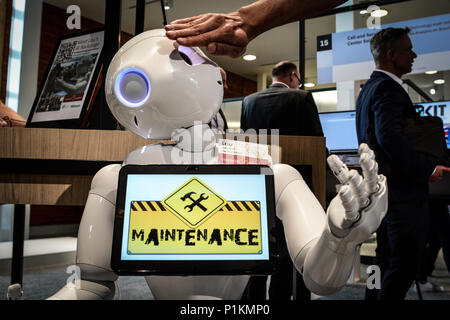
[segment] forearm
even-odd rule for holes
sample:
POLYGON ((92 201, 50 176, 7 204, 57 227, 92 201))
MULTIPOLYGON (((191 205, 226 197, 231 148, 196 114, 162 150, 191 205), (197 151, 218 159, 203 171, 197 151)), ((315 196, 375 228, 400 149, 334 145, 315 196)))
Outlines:
POLYGON ((328 228, 327 228, 315 244, 314 247, 309 250, 303 266, 303 277, 305 284, 310 291, 321 296, 326 296, 337 292, 345 285, 351 273, 354 263, 356 248, 353 244, 347 244, 345 240, 335 237, 328 228))
POLYGON ((261 0, 240 8, 237 12, 242 18, 244 20, 247 27, 247 33, 249 41, 252 40, 260 34, 275 27, 317 15, 327 11, 346 1, 344 0, 317 0, 313 1, 299 0, 261 0))

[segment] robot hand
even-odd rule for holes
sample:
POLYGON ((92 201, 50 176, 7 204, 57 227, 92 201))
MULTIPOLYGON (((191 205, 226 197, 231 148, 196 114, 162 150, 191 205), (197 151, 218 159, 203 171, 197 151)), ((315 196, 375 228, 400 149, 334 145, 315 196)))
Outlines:
POLYGON ((348 237, 351 243, 359 244, 367 240, 377 229, 385 215, 387 210, 387 187, 386 178, 382 175, 378 175, 378 166, 373 151, 365 144, 361 144, 359 148, 360 160, 360 165, 362 169, 363 177, 355 170, 349 170, 345 164, 335 155, 328 157, 327 161, 331 169, 342 185, 337 195, 331 202, 327 210, 328 222, 331 231, 336 237, 341 238, 348 237))
POLYGON ((21 285, 22 284, 17 283, 16 284, 10 285, 8 288, 7 295, 7 299, 10 300, 23 300, 23 291, 21 285))

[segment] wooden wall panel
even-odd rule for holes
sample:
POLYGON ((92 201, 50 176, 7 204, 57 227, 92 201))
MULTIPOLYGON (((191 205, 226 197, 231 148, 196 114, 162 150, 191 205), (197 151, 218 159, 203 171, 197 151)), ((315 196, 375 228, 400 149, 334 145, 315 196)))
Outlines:
POLYGON ((227 80, 228 88, 224 92, 224 98, 231 98, 244 97, 248 95, 257 91, 257 85, 256 81, 250 80, 232 72, 227 71, 227 80))
MULTIPOLYGON (((64 35, 93 29, 103 27, 103 24, 97 22, 83 17, 81 19, 81 30, 69 30, 66 25, 66 22, 69 15, 62 9, 43 2, 40 48, 39 64, 38 83, 38 89, 45 75, 46 70, 54 52, 56 49, 56 45, 59 38, 64 35)), ((121 32, 121 46, 133 36, 127 33, 121 32)))

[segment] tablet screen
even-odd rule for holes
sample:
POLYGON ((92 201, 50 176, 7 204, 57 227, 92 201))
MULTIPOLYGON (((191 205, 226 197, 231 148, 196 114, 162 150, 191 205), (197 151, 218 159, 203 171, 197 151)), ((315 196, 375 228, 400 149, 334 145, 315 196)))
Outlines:
MULTIPOLYGON (((176 173, 164 172, 141 172, 133 173, 129 172, 123 177, 118 196, 118 208, 121 213, 115 233, 120 232, 120 246, 116 241, 112 251, 120 251, 120 262, 133 262, 137 270, 156 266, 163 261, 169 266, 171 261, 178 263, 185 262, 238 262, 233 265, 227 264, 236 272, 240 264, 245 261, 255 263, 270 261, 269 236, 274 214, 273 203, 269 204, 268 200, 273 196, 273 186, 267 174, 220 172, 225 166, 202 166, 201 172, 186 172, 180 171, 176 173), (268 189, 272 190, 272 195, 268 197, 268 189), (124 199, 122 205, 119 197, 124 199)), ((212 264, 205 264, 200 269, 206 268, 212 264)))

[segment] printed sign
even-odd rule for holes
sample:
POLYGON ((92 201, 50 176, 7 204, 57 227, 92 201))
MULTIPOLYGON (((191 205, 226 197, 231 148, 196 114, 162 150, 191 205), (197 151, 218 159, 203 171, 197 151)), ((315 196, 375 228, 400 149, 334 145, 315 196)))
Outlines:
MULTIPOLYGON (((321 84, 368 79, 375 67, 370 49, 370 39, 380 30, 374 29, 363 28, 354 30, 318 36, 317 39, 317 67, 318 83, 321 84)), ((411 31, 409 35, 413 45, 413 49, 418 55, 413 65, 412 74, 418 73, 422 73, 429 70, 448 70, 450 67, 450 42, 442 39, 450 39, 450 14, 429 17, 382 25, 382 29, 390 27, 400 28, 409 27, 411 31)))
POLYGON ((245 200, 235 201, 228 201, 216 192, 197 177, 193 177, 163 199, 159 200, 147 200, 131 201, 127 253, 131 255, 156 254, 258 254, 262 251, 261 228, 261 206, 259 201, 245 200))
POLYGON ((88 94, 89 90, 93 88, 97 79, 94 78, 95 70, 97 70, 104 41, 104 31, 97 31, 99 32, 85 34, 61 40, 48 74, 45 80, 45 84, 39 95, 34 111, 31 115, 31 123, 78 119, 82 112, 82 107, 85 106, 91 97, 88 94))
POLYGON ((236 140, 223 139, 219 139, 218 144, 218 164, 261 164, 268 165, 272 162, 269 153, 268 145, 259 144, 236 140))

